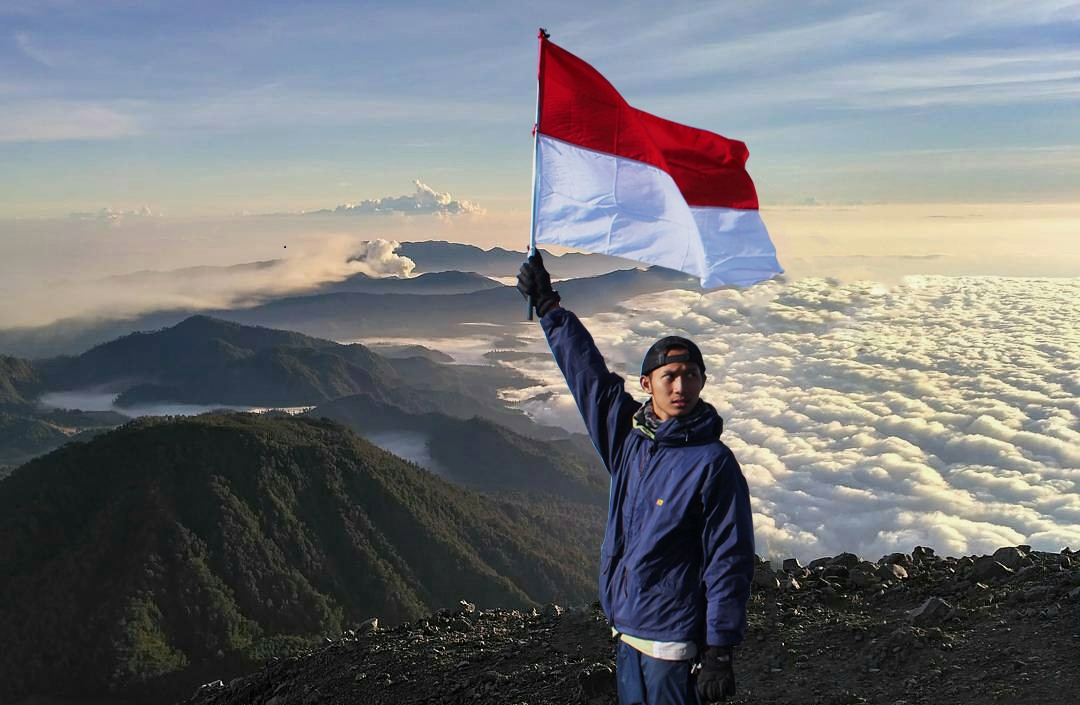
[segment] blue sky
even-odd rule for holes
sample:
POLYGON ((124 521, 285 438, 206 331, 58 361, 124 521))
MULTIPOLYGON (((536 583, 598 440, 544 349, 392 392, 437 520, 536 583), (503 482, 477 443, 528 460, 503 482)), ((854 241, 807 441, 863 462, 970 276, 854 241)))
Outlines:
POLYGON ((408 192, 414 177, 495 211, 528 208, 537 26, 546 26, 555 42, 595 65, 635 107, 748 142, 751 170, 763 203, 1078 202, 1080 193, 1080 3, 1047 0, 895 3, 791 2, 644 3, 596 2, 329 3, 0 0, 0 217, 61 216, 69 212, 142 207, 174 215, 301 210, 408 192))

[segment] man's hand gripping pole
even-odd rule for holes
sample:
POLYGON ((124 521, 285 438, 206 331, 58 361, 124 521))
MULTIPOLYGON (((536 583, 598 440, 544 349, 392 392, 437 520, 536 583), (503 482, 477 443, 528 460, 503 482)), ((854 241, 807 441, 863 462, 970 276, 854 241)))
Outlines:
POLYGON ((538 250, 533 249, 527 261, 522 264, 518 274, 516 287, 527 301, 529 309, 529 320, 532 320, 532 313, 534 309, 541 318, 548 312, 559 305, 561 298, 558 292, 552 288, 551 278, 544 265, 542 257, 538 250))

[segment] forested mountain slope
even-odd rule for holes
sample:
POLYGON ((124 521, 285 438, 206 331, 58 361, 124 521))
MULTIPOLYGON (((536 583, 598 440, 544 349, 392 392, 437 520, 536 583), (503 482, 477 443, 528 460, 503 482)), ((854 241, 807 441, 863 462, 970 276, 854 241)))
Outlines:
POLYGON ((413 618, 467 596, 482 605, 529 606, 555 599, 581 601, 593 593, 592 549, 554 517, 525 503, 499 501, 460 489, 369 444, 337 423, 302 418, 223 414, 194 417, 141 419, 84 443, 71 444, 19 468, 0 484, 0 611, 5 646, 0 651, 0 703, 36 693, 82 697, 138 693, 162 701, 188 693, 208 673, 239 672, 306 639, 337 633, 362 618, 378 615, 386 624, 413 618))

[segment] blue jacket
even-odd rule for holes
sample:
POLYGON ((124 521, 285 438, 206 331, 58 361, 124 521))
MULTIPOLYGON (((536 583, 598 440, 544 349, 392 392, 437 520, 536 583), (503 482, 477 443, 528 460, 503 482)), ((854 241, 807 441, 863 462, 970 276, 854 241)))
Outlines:
POLYGON ((741 644, 746 624, 746 609, 754 567, 754 539, 748 488, 735 457, 719 437, 723 422, 712 406, 690 419, 671 418, 660 425, 653 438, 647 428, 634 422, 634 414, 643 406, 624 390, 624 379, 608 370, 591 337, 574 313, 556 308, 540 319, 549 345, 575 399, 590 436, 611 476, 606 534, 601 553, 600 602, 607 617, 619 632, 656 641, 694 641, 717 645, 741 644))

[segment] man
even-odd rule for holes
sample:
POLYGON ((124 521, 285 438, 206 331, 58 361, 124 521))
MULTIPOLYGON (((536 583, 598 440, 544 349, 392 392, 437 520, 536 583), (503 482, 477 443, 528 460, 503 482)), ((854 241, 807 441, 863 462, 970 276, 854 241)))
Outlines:
POLYGON ((713 407, 698 397, 706 380, 704 360, 697 346, 686 338, 668 337, 656 342, 645 356, 639 381, 651 398, 643 405, 624 391, 624 379, 608 370, 588 331, 573 313, 563 309, 538 251, 521 266, 517 287, 539 314, 549 345, 574 397, 591 438, 612 476, 606 533, 601 553, 600 602, 619 639, 617 655, 618 689, 621 704, 672 705, 722 700, 736 692, 732 663, 733 647, 742 642, 754 562, 753 526, 747 484, 731 451, 719 439, 723 422, 713 407))

